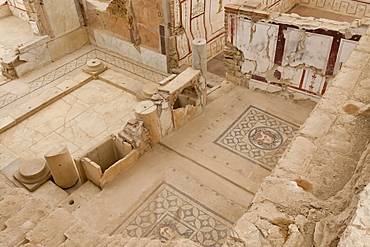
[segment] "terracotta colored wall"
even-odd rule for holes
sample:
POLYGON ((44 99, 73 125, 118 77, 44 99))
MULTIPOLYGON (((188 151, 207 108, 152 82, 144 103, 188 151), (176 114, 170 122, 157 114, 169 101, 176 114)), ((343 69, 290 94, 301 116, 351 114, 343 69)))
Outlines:
MULTIPOLYGON (((132 1, 133 12, 136 18, 136 25, 141 41, 140 45, 153 51, 160 53, 161 50, 159 26, 164 25, 164 21, 162 4, 162 0, 148 1, 142 0, 132 1)), ((103 30, 107 34, 128 42, 131 42, 130 27, 127 17, 113 15, 104 9, 98 8, 94 9, 90 7, 87 12, 88 26, 91 29, 103 30)))

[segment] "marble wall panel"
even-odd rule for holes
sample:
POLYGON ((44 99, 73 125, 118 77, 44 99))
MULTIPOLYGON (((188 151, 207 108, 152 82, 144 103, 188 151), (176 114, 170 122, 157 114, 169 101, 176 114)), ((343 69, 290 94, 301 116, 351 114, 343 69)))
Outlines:
POLYGON ((53 32, 56 37, 59 37, 76 29, 80 27, 80 22, 77 10, 75 4, 74 0, 60 0, 56 1, 52 0, 44 0, 43 2, 46 13, 53 32))
POLYGON ((236 47, 242 51, 246 59, 251 61, 255 61, 254 64, 255 64, 254 68, 257 73, 264 72, 268 69, 272 69, 274 58, 279 25, 260 23, 253 24, 250 20, 244 19, 239 19, 237 30, 238 34, 239 33, 243 35, 237 35, 236 43, 236 47))
POLYGON ((47 43, 53 62, 60 58, 76 50, 89 43, 89 39, 87 31, 85 27, 82 27, 68 34, 61 37, 55 39, 47 43))
POLYGON ((288 28, 287 32, 283 58, 283 66, 289 65, 295 67, 299 65, 305 65, 312 66, 323 71, 326 69, 333 37, 325 35, 310 33, 306 32, 302 30, 292 28, 288 28))
POLYGON ((29 20, 26 9, 24 5, 23 0, 7 0, 9 7, 10 10, 14 16, 18 16, 17 17, 27 21, 29 20))
POLYGON ((136 61, 147 65, 162 71, 167 72, 167 63, 166 56, 150 50, 145 48, 141 47, 137 49, 130 43, 118 38, 109 35, 101 31, 95 29, 94 32, 96 45, 103 48, 117 53, 130 58, 136 61))
POLYGON ((24 75, 25 74, 30 71, 41 67, 52 62, 52 58, 50 52, 46 43, 45 43, 38 46, 33 49, 19 55, 19 59, 26 62, 15 67, 16 72, 19 77, 24 75))
POLYGON ((343 63, 348 59, 351 53, 354 49, 357 43, 356 41, 348 40, 341 39, 341 40, 337 57, 336 62, 334 69, 334 74, 337 74, 342 67, 343 63))
POLYGON ((155 52, 145 48, 141 47, 141 63, 152 67, 162 71, 165 72, 167 71, 167 61, 166 56, 155 52))

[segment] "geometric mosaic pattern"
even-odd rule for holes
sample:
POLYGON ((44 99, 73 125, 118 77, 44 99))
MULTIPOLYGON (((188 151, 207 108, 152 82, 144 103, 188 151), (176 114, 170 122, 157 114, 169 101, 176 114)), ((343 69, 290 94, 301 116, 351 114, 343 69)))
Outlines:
POLYGON ((17 100, 22 98, 35 91, 47 85, 71 72, 85 65, 89 60, 97 58, 107 63, 122 69, 132 74, 153 82, 159 82, 169 76, 163 72, 163 73, 141 66, 123 58, 110 54, 98 49, 94 49, 82 55, 46 74, 36 79, 27 83, 30 85, 28 92, 22 94, 18 94, 15 92, 9 92, 0 96, 0 109, 8 105, 17 100))
POLYGON ((186 194, 166 182, 162 182, 112 233, 124 234, 133 237, 143 237, 153 239, 159 239, 164 241, 176 238, 181 236, 187 238, 204 246, 221 246, 226 239, 228 230, 234 223, 220 215, 186 194))
POLYGON ((248 160, 257 165, 270 171, 274 168, 277 162, 288 145, 294 137, 299 127, 274 115, 260 109, 254 106, 250 106, 213 142, 223 148, 232 152, 248 160))

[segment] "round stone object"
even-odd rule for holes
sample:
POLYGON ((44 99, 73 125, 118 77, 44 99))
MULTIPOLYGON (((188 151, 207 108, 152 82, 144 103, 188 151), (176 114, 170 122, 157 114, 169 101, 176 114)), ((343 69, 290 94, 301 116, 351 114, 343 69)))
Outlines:
POLYGON ((100 60, 96 59, 91 59, 93 60, 89 60, 86 65, 86 70, 90 72, 96 72, 101 71, 104 67, 104 65, 100 60))
POLYGON ((50 172, 44 160, 42 159, 31 159, 26 161, 20 166, 19 171, 19 178, 22 182, 30 184, 32 183, 36 183, 41 181, 50 175, 50 172))

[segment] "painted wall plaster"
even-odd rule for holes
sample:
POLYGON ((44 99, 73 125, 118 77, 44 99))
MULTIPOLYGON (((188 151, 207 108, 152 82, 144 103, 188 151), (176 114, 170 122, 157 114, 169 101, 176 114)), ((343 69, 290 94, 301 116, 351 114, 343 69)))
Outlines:
POLYGON ((132 1, 116 0, 109 2, 103 2, 95 0, 88 0, 84 10, 86 14, 88 27, 91 43, 101 47, 115 52, 165 72, 167 71, 166 46, 165 33, 167 32, 162 5, 162 1, 158 0, 154 1, 132 1))
POLYGON ((224 25, 224 6, 233 0, 171 0, 170 4, 171 12, 170 35, 174 42, 170 48, 172 51, 171 55, 174 62, 169 66, 172 68, 186 64, 191 64, 191 60, 192 52, 191 43, 193 39, 200 38, 206 39, 208 45, 207 50, 207 54, 208 58, 214 57, 222 51, 224 43, 225 32, 224 25))
POLYGON ((352 24, 321 19, 306 18, 295 15, 280 14, 261 11, 257 13, 254 9, 235 5, 228 5, 226 13, 227 41, 225 54, 228 79, 234 82, 243 81, 238 84, 245 84, 251 88, 270 92, 285 91, 293 93, 295 98, 310 98, 321 97, 325 92, 327 87, 347 59, 369 23, 356 22, 352 24))

